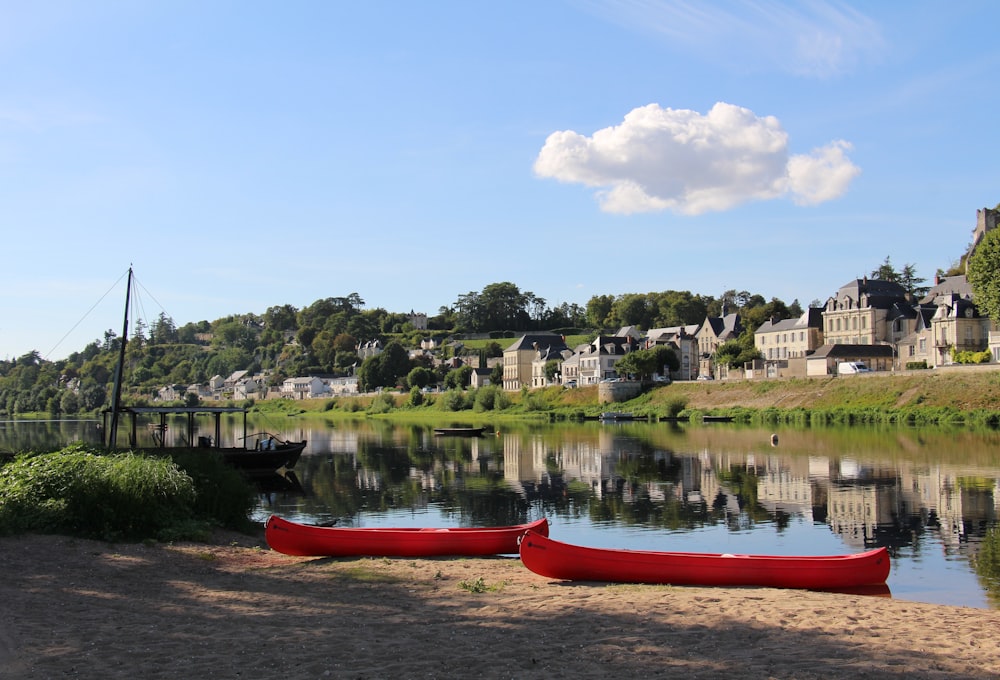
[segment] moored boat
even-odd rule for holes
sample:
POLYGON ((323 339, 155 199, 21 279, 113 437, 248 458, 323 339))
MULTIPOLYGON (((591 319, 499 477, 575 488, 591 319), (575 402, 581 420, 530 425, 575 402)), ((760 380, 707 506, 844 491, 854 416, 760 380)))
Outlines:
POLYGON ((604 421, 630 421, 635 419, 634 413, 628 412, 602 412, 599 416, 599 420, 604 421))
POLYGON ((283 468, 291 470, 298 461, 302 454, 307 442, 275 441, 271 448, 265 449, 225 448, 217 449, 225 462, 232 466, 243 470, 254 471, 262 470, 271 471, 283 468))
POLYGON ((473 437, 482 436, 485 430, 485 426, 479 426, 475 427, 448 427, 434 428, 434 434, 440 436, 458 436, 473 437))
POLYGON ((395 557, 467 556, 482 556, 518 553, 518 539, 530 530, 534 536, 548 536, 548 523, 545 518, 522 525, 487 528, 380 528, 325 527, 296 523, 272 514, 265 524, 265 537, 271 549, 288 555, 345 557, 352 556, 395 557))
POLYGON ((535 532, 527 532, 520 543, 520 557, 527 568, 540 575, 560 580, 705 586, 753 586, 823 590, 834 590, 884 584, 889 574, 890 560, 885 547, 856 554, 825 556, 783 556, 641 551, 584 547, 556 541, 535 532))

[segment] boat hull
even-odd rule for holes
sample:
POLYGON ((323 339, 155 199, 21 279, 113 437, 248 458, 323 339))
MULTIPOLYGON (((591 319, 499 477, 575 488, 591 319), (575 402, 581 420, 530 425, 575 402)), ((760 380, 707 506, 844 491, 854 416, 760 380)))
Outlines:
POLYGON ((528 524, 493 528, 370 528, 322 527, 297 523, 272 515, 265 524, 265 537, 271 549, 288 555, 345 557, 358 556, 389 557, 480 556, 518 553, 518 539, 528 531, 540 537, 548 534, 548 522, 545 518, 528 524))
POLYGON ((443 428, 434 428, 433 433, 438 436, 471 437, 477 437, 482 436, 485 430, 485 426, 481 427, 465 427, 443 428))
POLYGON ((272 449, 264 450, 255 450, 236 448, 223 448, 218 450, 227 464, 242 470, 258 471, 263 470, 275 471, 281 468, 292 469, 298 461, 302 454, 307 441, 284 443, 272 449))
POLYGON ((563 580, 702 586, 753 586, 821 590, 835 590, 885 584, 891 566, 888 551, 884 548, 856 554, 827 556, 783 556, 664 552, 620 550, 584 547, 563 543, 529 531, 520 542, 520 556, 526 567, 533 572, 546 577, 563 580))

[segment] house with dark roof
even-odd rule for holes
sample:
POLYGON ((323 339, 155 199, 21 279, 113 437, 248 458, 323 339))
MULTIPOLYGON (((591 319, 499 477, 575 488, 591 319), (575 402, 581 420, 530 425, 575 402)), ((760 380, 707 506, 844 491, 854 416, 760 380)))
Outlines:
POLYGON ((913 309, 914 301, 910 300, 904 288, 896 282, 866 278, 850 281, 841 287, 836 294, 828 299, 823 311, 823 335, 825 344, 870 345, 889 340, 892 336, 891 328, 896 327, 901 335, 910 332, 916 315, 913 309))
POLYGON ((981 315, 973 300, 973 292, 964 274, 945 278, 937 278, 935 284, 914 308, 917 319, 908 334, 890 340, 897 349, 897 354, 901 367, 923 361, 929 368, 953 363, 953 351, 965 351, 978 352, 988 349, 991 319, 981 315))
POLYGON ((564 337, 553 333, 532 333, 521 336, 503 352, 503 390, 514 391, 520 390, 522 386, 532 386, 532 364, 538 357, 540 353, 560 352, 567 348, 564 337))
POLYGON ((727 377, 716 373, 727 373, 727 366, 716 366, 714 362, 714 355, 719 346, 727 342, 738 339, 743 330, 741 319, 739 315, 734 313, 726 314, 723 308, 724 315, 720 317, 707 317, 698 329, 697 333, 699 352, 699 375, 705 375, 722 378, 727 377))
POLYGON ((644 341, 644 348, 649 349, 659 346, 665 346, 673 351, 678 360, 679 367, 676 371, 672 371, 669 377, 673 380, 692 380, 697 377, 699 362, 699 348, 697 334, 700 327, 698 324, 650 329, 644 341))
POLYGON ((641 345, 632 333, 625 332, 611 336, 600 335, 574 355, 578 366, 576 377, 577 382, 580 386, 597 384, 603 380, 609 380, 619 377, 615 370, 615 366, 619 360, 629 352, 639 349, 641 345))

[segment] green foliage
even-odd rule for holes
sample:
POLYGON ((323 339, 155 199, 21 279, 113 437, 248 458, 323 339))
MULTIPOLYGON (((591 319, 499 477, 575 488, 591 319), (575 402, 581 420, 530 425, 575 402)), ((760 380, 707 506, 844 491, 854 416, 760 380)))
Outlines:
POLYGON ((192 479, 196 492, 193 515, 188 522, 181 524, 181 530, 195 522, 209 523, 237 530, 246 530, 249 526, 249 517, 257 503, 256 490, 237 470, 224 462, 221 456, 199 449, 180 449, 171 451, 171 460, 192 479))
POLYGON ((995 604, 1000 604, 1000 528, 991 528, 987 532, 982 541, 978 550, 973 559, 973 565, 991 600, 995 604))
POLYGON ((977 306, 991 319, 1000 319, 1000 229, 994 229, 987 232, 976 247, 968 261, 967 272, 967 279, 973 291, 977 306))
POLYGON ((687 407, 687 399, 683 397, 673 397, 666 402, 665 407, 665 415, 669 417, 678 417, 681 412, 687 407))
POLYGON ((395 400, 392 394, 387 392, 383 392, 376 395, 367 409, 369 413, 376 414, 384 414, 393 411, 396 407, 395 400))
POLYGON ((474 401, 473 408, 476 411, 486 411, 501 410, 507 408, 510 404, 510 398, 504 391, 495 385, 488 385, 476 390, 473 396, 474 401))
POLYGON ((616 373, 620 376, 636 376, 642 379, 649 379, 655 374, 669 374, 669 370, 676 370, 679 364, 674 352, 665 346, 659 346, 653 348, 633 351, 622 357, 615 365, 616 373))
POLYGON ((529 393, 522 403, 523 403, 525 411, 534 412, 547 411, 551 409, 551 405, 542 393, 537 391, 534 391, 529 393))
POLYGON ((474 370, 469 366, 465 365, 453 370, 449 371, 445 377, 444 384, 447 389, 456 389, 460 390, 468 387, 471 383, 471 377, 474 370))
POLYGON ((419 389, 425 387, 431 383, 435 378, 434 372, 424 366, 419 366, 412 369, 407 375, 406 383, 412 388, 414 387, 419 389))
POLYGON ((460 389, 449 389, 445 393, 441 402, 442 408, 448 411, 461 411, 470 408, 471 404, 466 392, 460 389))
POLYGON ((474 580, 463 580, 458 584, 460 588, 474 594, 480 594, 490 592, 498 592, 503 589, 507 582, 503 581, 495 584, 489 584, 481 577, 474 580))
POLYGON ((388 343, 382 352, 366 359, 358 369, 357 373, 360 387, 365 391, 369 391, 382 387, 395 387, 413 368, 406 351, 399 342, 393 341, 388 343))
POLYGON ((960 364, 983 364, 990 363, 992 359, 992 353, 988 350, 978 352, 970 351, 953 351, 952 354, 954 362, 960 364))
POLYGON ((420 407, 424 402, 424 396, 420 387, 415 386, 411 387, 407 401, 407 405, 411 407, 420 407))
POLYGON ((144 538, 157 535, 169 527, 194 518, 197 496, 194 480, 168 458, 148 457, 132 454, 100 455, 81 447, 73 447, 57 453, 22 457, 0 469, 0 532, 8 534, 27 532, 59 533, 111 540, 144 538))

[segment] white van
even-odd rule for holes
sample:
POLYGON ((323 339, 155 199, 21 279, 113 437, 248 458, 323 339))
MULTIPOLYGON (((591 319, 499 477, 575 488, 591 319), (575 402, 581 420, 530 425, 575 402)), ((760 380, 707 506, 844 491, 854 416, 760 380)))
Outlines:
POLYGON ((846 374, 855 374, 872 372, 871 371, 864 362, 840 362, 837 366, 837 373, 841 375, 846 374))

